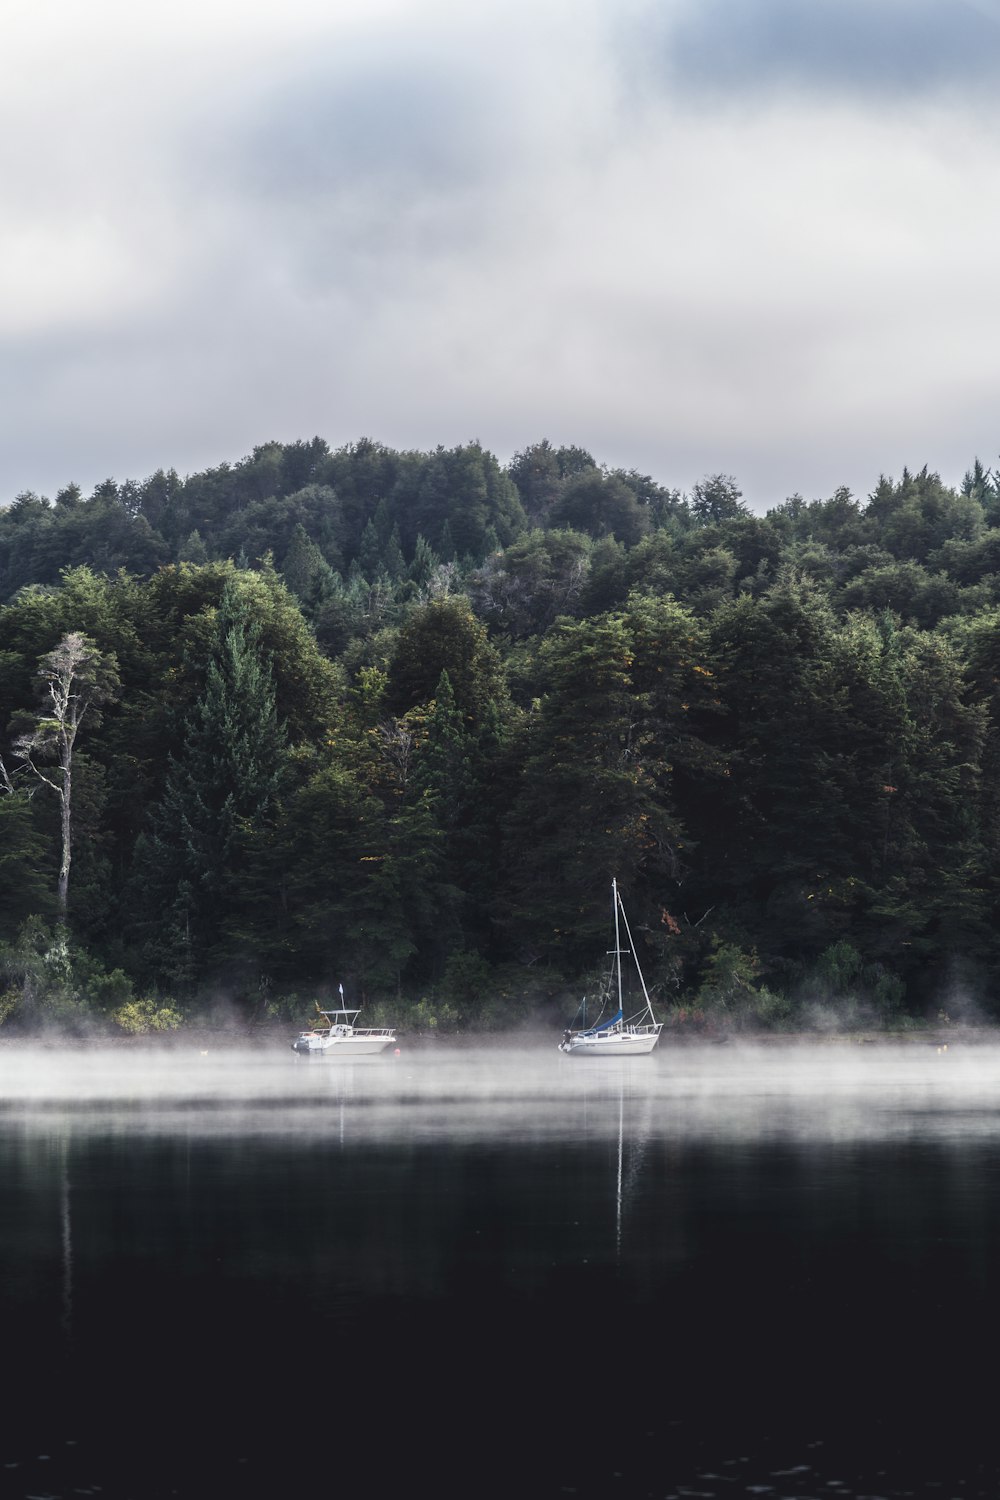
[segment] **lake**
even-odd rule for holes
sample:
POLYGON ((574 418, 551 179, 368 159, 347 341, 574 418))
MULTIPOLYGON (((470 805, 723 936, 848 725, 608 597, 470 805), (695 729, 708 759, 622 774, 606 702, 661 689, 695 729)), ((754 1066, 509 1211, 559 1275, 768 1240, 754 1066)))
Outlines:
POLYGON ((3 1496, 417 1496, 991 1496, 1000 1495, 995 1372, 1000 1306, 1000 1048, 989 1045, 670 1046, 639 1059, 564 1058, 550 1037, 516 1043, 427 1045, 354 1062, 294 1056, 282 1040, 253 1050, 201 1044, 147 1050, 0 1046, 0 1327, 3 1331, 0 1486, 3 1496))

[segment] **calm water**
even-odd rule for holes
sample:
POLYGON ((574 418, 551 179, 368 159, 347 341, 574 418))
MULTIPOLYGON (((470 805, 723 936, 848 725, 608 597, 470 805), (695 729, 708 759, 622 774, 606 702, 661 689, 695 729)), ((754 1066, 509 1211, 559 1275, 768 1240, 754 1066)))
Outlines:
POLYGON ((12 1496, 380 1495, 643 1496, 1000 1496, 1000 1424, 995 1369, 1000 1329, 1000 1050, 984 1047, 683 1048, 623 1061, 561 1058, 550 1039, 519 1046, 416 1050, 354 1063, 295 1057, 280 1044, 260 1051, 76 1052, 0 1047, 0 1490, 12 1496))

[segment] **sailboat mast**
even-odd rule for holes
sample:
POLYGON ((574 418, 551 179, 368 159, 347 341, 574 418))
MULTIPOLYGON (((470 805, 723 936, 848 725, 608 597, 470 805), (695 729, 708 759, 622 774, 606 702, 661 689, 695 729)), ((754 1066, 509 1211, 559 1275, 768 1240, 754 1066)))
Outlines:
POLYGON ((628 920, 623 907, 621 908, 621 914, 629 944, 629 948, 645 1001, 650 1023, 655 1024, 655 1018, 644 977, 642 972, 628 920))
POLYGON ((621 973, 621 954, 619 928, 619 898, 616 878, 613 876, 613 890, 615 934, 616 975, 617 979, 618 1009, 620 1018, 623 1013, 622 980, 621 973))

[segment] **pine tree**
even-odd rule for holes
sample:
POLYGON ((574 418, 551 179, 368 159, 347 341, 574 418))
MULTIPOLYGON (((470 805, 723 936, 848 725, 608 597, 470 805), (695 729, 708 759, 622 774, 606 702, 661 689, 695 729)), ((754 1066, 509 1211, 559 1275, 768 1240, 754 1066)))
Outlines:
POLYGON ((394 525, 383 550, 382 563, 386 572, 393 583, 397 583, 406 574, 406 565, 400 543, 399 525, 394 525))
POLYGON ((203 566, 209 562, 208 553, 199 531, 195 528, 178 551, 178 562, 187 563, 197 566, 203 566))
POLYGON ((490 705, 507 706, 507 689, 502 663, 481 622, 475 618, 466 597, 456 596, 431 601, 414 610, 401 628, 389 670, 389 705, 398 715, 432 699, 443 671, 447 672, 450 686, 466 724, 478 730, 490 705))
POLYGON ((418 534, 415 545, 413 557, 408 569, 408 576, 419 589, 426 589, 438 564, 439 559, 423 536, 418 534))
POLYGON ((381 561, 382 547, 374 521, 370 518, 364 528, 355 562, 366 580, 373 581, 381 561))
POLYGON ((434 698, 425 717, 414 755, 410 783, 411 798, 424 799, 441 842, 433 841, 434 860, 441 867, 435 889, 435 907, 424 945, 437 968, 442 968, 450 950, 460 943, 464 912, 474 880, 473 864, 481 849, 477 841, 471 848, 466 834, 475 811, 476 770, 481 758, 477 739, 466 729, 446 670, 442 670, 434 698))
POLYGON ((519 786, 505 820, 504 879, 505 920, 518 941, 565 967, 576 967, 589 944, 600 944, 606 923, 606 892, 614 875, 628 890, 647 866, 661 864, 663 847, 673 838, 672 821, 656 796, 655 779, 646 763, 640 707, 631 677, 634 655, 632 635, 623 619, 607 616, 597 620, 557 622, 539 654, 547 688, 527 726, 521 745, 512 748, 522 764, 519 786))
POLYGON ((453 562, 456 557, 456 549, 449 520, 447 518, 441 527, 435 549, 440 559, 444 562, 453 562))
POLYGON ((48 842, 36 826, 31 802, 26 791, 13 785, 0 760, 0 941, 12 941, 24 920, 33 915, 49 916, 55 912, 52 876, 54 868, 48 842))
POLYGON ((311 600, 317 573, 321 566, 326 566, 320 550, 310 538, 302 525, 298 523, 295 527, 281 567, 282 576, 286 585, 302 604, 311 600))
POLYGON ((277 717, 271 667, 260 646, 260 628, 234 584, 228 584, 216 617, 215 639, 205 670, 203 691, 185 717, 180 753, 171 758, 164 792, 137 860, 140 878, 155 902, 151 915, 163 935, 154 944, 157 965, 182 983, 191 984, 209 964, 226 958, 228 929, 238 920, 240 872, 253 832, 273 811, 286 735, 277 717), (166 918, 156 923, 157 909, 166 918))

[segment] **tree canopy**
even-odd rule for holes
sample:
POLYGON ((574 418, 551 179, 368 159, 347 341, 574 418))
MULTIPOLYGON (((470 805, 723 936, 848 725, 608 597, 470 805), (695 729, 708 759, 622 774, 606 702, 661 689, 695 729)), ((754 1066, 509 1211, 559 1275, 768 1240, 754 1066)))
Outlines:
MULTIPOLYGON (((108 1014, 113 994, 142 993, 194 1015, 222 994, 246 1017, 294 1006, 342 981, 370 1001, 482 1025, 512 1022, 539 1005, 559 1013, 604 957, 607 886, 614 875, 624 890, 657 1006, 728 1025, 808 1016, 819 1005, 857 1015, 995 1013, 1000 897, 1000 481, 977 459, 957 489, 926 469, 878 479, 870 496, 788 497, 754 516, 732 475, 709 474, 686 496, 633 469, 603 467, 586 448, 532 442, 504 465, 476 441, 428 452, 398 452, 366 438, 335 451, 318 439, 258 445, 245 459, 181 478, 174 470, 45 496, 24 492, 0 510, 0 951, 10 974, 64 933, 80 1013, 108 1014)), ((0 1016, 37 1016, 15 987, 0 1016)))

